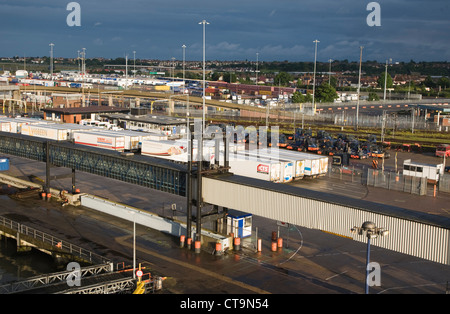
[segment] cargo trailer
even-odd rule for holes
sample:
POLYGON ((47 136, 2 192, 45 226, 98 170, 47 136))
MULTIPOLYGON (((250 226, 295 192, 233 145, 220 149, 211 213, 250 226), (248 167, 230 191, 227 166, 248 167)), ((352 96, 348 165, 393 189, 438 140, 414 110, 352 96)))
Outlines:
POLYGON ((258 154, 258 156, 263 156, 267 158, 269 157, 273 159, 279 158, 280 159, 293 161, 294 165, 294 177, 299 180, 305 176, 318 176, 325 175, 328 170, 328 157, 305 153, 274 148, 264 148, 250 151, 252 155, 253 154, 258 154))
POLYGON ((125 150, 133 151, 137 151, 141 148, 143 140, 158 141, 164 140, 167 141, 168 139, 167 135, 150 133, 138 131, 128 130, 119 130, 115 131, 111 130, 101 130, 107 133, 123 135, 126 137, 125 150))
POLYGON ((125 148, 125 137, 122 135, 117 134, 117 135, 99 132, 100 131, 73 131, 73 139, 75 144, 85 145, 88 146, 124 152, 125 148))
POLYGON ((21 134, 24 135, 37 137, 49 139, 59 141, 65 141, 69 139, 71 131, 63 125, 52 124, 46 125, 48 124, 28 124, 21 126, 21 134))
POLYGON ((242 152, 238 152, 243 155, 258 156, 264 158, 268 158, 272 160, 279 160, 284 164, 288 163, 292 163, 292 166, 288 165, 285 167, 287 175, 285 177, 284 181, 288 182, 294 179, 300 179, 304 177, 304 172, 305 158, 301 158, 301 157, 289 154, 288 155, 289 151, 279 150, 275 149, 259 149, 248 151, 242 152), (292 178, 288 178, 291 172, 292 170, 292 178))
MULTIPOLYGON (((249 177, 261 180, 275 182, 279 182, 283 181, 282 176, 281 163, 279 162, 262 158, 253 158, 249 159, 238 155, 228 161, 228 164, 230 168, 229 172, 240 176, 249 177)), ((223 163, 223 157, 221 154, 220 159, 222 165, 223 163)))
MULTIPOLYGON (((188 140, 175 140, 177 141, 167 140, 156 141, 147 139, 142 141, 141 155, 161 158, 171 160, 177 162, 186 163, 189 161, 188 146, 188 140)), ((203 149, 203 161, 206 161, 210 163, 215 163, 215 148, 204 146, 203 149)), ((195 161, 199 160, 198 155, 197 143, 194 141, 193 153, 192 160, 195 161)))
POLYGON ((279 178, 272 181, 279 183, 285 183, 290 182, 294 179, 295 175, 295 164, 291 159, 280 158, 268 155, 260 154, 255 154, 251 151, 238 151, 236 155, 232 155, 229 160, 229 165, 234 158, 248 160, 257 160, 280 164, 279 165, 279 178))

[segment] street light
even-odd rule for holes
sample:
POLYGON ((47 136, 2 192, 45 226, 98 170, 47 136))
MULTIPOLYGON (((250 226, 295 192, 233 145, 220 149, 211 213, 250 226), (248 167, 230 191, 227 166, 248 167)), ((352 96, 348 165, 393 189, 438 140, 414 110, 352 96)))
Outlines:
POLYGON ((317 44, 321 41, 316 40, 312 42, 316 43, 315 44, 315 51, 314 68, 313 85, 313 102, 314 114, 316 113, 315 98, 315 86, 316 82, 315 80, 316 72, 316 68, 317 50, 317 44))
POLYGON ((385 75, 384 89, 384 93, 383 100, 386 101, 386 97, 387 83, 387 74, 388 62, 391 63, 392 61, 392 59, 389 59, 389 61, 387 60, 386 59, 385 75))
POLYGON ((182 46, 183 52, 183 93, 184 95, 186 90, 185 85, 185 53, 186 45, 183 44, 182 46))
POLYGON ((51 80, 53 80, 53 48, 54 44, 52 43, 49 44, 49 45, 51 49, 50 52, 50 66, 51 76, 51 80))
POLYGON ((358 88, 357 99, 356 124, 356 130, 358 130, 359 122, 359 107, 360 97, 361 79, 361 72, 362 56, 363 46, 360 46, 360 58, 359 71, 358 88))
POLYGON ((136 76, 136 51, 133 51, 134 63, 133 73, 135 78, 136 76))
POLYGON ((211 24, 205 20, 202 21, 198 23, 203 25, 203 123, 202 128, 203 126, 202 133, 205 132, 205 29, 207 24, 211 24))
POLYGON ((328 60, 330 65, 329 66, 329 84, 331 87, 331 63, 335 60, 332 60, 331 58, 328 60))
POLYGON ((379 236, 386 236, 389 234, 389 230, 383 229, 385 228, 380 228, 376 227, 375 223, 374 223, 370 221, 367 221, 363 223, 361 227, 354 226, 351 230, 352 233, 356 233, 359 235, 366 235, 368 240, 367 241, 367 251, 366 268, 365 291, 366 294, 370 293, 369 292, 368 280, 369 272, 370 250, 370 240, 378 237, 379 236))

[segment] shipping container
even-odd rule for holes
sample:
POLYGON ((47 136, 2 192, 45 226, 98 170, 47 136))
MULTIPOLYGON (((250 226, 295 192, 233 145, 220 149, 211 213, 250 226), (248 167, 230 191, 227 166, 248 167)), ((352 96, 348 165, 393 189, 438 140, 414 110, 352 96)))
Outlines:
POLYGON ((106 149, 124 152, 125 148, 125 140, 124 136, 119 134, 115 135, 113 134, 103 133, 100 131, 73 131, 73 137, 74 143, 77 144, 106 149))

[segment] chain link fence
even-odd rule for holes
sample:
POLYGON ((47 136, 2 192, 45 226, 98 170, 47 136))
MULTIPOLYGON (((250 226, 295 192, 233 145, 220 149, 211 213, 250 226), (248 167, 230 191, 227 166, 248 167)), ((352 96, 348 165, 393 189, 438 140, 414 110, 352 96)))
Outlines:
POLYGON ((450 193, 450 175, 448 175, 444 174, 444 175, 440 177, 439 184, 439 191, 443 192, 447 192, 450 193))
POLYGON ((376 169, 367 169, 367 185, 377 187, 414 194, 421 195, 427 195, 427 178, 422 178, 411 176, 406 176, 401 173, 397 173, 393 171, 384 171, 376 169))
MULTIPOLYGON (((427 178, 422 178, 402 175, 402 173, 389 170, 374 169, 366 167, 362 168, 352 167, 344 167, 346 166, 338 167, 334 166, 329 168, 330 170, 330 177, 353 182, 359 182, 364 185, 388 189, 391 190, 420 195, 427 195, 427 178)), ((448 184, 450 189, 450 179, 448 184)))

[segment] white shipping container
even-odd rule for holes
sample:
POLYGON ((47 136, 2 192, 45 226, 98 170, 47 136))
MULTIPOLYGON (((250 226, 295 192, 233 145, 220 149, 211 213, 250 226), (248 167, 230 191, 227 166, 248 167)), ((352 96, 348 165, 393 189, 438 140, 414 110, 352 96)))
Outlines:
POLYGON ((125 140, 124 136, 104 133, 95 131, 73 131, 73 137, 75 144, 85 145, 87 146, 96 147, 118 151, 124 151, 125 147, 125 140))

